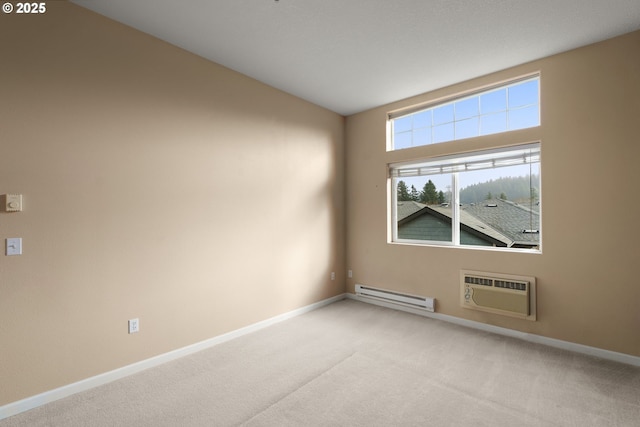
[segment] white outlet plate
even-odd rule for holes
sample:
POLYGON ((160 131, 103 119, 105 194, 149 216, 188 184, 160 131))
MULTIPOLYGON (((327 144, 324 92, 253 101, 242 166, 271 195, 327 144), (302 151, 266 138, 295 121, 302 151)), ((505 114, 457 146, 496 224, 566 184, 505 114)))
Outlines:
POLYGON ((139 331, 139 320, 137 317, 136 319, 132 319, 128 321, 128 330, 129 334, 135 333, 139 331))

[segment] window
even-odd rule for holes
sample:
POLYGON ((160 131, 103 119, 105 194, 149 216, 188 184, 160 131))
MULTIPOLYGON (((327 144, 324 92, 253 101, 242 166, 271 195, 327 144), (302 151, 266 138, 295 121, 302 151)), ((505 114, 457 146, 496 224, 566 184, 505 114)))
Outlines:
POLYGON ((540 122, 539 75, 483 91, 472 95, 459 98, 424 109, 409 111, 390 115, 391 129, 390 151, 498 133, 539 126, 540 122))
POLYGON ((393 193, 391 224, 392 242, 435 245, 472 246, 497 247, 539 251, 541 246, 540 219, 540 143, 534 143, 504 148, 479 151, 467 154, 433 158, 425 161, 416 161, 389 165, 389 171, 393 193))

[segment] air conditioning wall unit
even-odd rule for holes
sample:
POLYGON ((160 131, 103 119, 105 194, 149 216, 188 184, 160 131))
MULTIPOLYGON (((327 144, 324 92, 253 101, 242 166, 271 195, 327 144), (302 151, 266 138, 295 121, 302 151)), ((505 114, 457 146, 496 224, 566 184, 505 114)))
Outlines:
POLYGON ((536 320, 536 277, 466 270, 460 270, 460 303, 463 308, 477 310, 534 321, 536 320))

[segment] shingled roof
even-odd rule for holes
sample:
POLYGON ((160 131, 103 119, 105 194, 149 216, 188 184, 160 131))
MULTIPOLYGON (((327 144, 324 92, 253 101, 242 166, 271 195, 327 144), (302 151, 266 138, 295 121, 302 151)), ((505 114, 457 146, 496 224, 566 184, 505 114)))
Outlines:
MULTIPOLYGON (((513 202, 499 199, 491 199, 479 204, 461 205, 460 218, 461 226, 468 232, 472 233, 497 246, 532 248, 539 245, 539 206, 526 207, 513 202)), ((427 205, 413 201, 404 201, 397 204, 397 218, 399 227, 412 221, 422 215, 428 214, 451 221, 452 209, 447 205, 427 205)))
POLYGON ((514 242, 509 246, 524 247, 530 247, 539 245, 540 238, 540 221, 539 204, 534 204, 530 206, 525 206, 511 201, 499 199, 492 199, 479 204, 462 206, 463 212, 467 212, 506 236, 514 242))

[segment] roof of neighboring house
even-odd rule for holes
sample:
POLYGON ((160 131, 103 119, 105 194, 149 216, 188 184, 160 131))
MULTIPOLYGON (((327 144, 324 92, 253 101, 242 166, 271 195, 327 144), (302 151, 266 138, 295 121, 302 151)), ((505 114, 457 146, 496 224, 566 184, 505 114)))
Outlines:
MULTIPOLYGON (((539 232, 527 233, 523 231, 539 230, 539 205, 529 208, 513 202, 499 199, 491 199, 478 204, 463 205, 460 211, 460 221, 462 226, 477 234, 485 236, 487 240, 491 240, 509 247, 517 246, 531 247, 539 244, 539 232)), ((427 205, 413 201, 403 201, 397 203, 397 219, 400 226, 424 214, 437 215, 451 219, 452 211, 448 205, 427 205)))
POLYGON ((420 211, 426 207, 427 205, 418 202, 412 201, 398 201, 397 204, 397 221, 399 222, 420 211))
POLYGON ((534 204, 530 206, 526 206, 510 201, 499 199, 491 199, 479 204, 462 206, 462 209, 505 235, 512 240, 514 245, 519 245, 530 246, 539 244, 540 217, 539 212, 539 204, 534 204))

